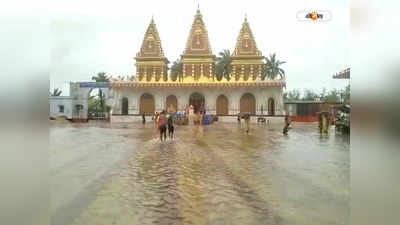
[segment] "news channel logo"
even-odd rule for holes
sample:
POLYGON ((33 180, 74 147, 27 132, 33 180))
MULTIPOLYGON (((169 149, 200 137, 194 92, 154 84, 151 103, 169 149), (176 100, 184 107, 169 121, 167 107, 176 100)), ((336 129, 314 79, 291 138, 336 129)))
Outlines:
POLYGON ((297 12, 296 17, 299 21, 304 22, 327 22, 331 20, 332 18, 332 13, 328 10, 302 10, 297 12))

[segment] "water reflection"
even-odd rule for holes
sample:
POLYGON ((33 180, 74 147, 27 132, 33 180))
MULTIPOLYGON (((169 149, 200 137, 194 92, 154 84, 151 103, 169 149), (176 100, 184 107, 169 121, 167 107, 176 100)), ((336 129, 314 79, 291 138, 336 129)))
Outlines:
POLYGON ((281 134, 282 127, 274 124, 260 125, 252 125, 250 135, 246 135, 240 124, 215 124, 208 126, 175 126, 175 140, 160 142, 158 133, 153 123, 120 125, 114 124, 88 123, 90 124, 52 124, 51 131, 52 212, 52 224, 159 224, 255 224, 347 224, 349 212, 349 142, 348 138, 330 132, 328 136, 321 137, 315 125, 294 125, 287 136, 281 134))

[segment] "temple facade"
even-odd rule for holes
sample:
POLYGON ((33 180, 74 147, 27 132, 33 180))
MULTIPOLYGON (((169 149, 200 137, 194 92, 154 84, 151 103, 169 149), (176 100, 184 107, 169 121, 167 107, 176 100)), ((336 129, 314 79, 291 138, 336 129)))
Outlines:
POLYGON ((197 10, 181 59, 181 70, 174 80, 168 72, 168 61, 164 54, 160 37, 153 19, 151 21, 146 32, 139 52, 136 56, 136 81, 113 79, 110 84, 111 91, 114 96, 112 111, 114 119, 134 117, 143 114, 150 115, 163 110, 182 112, 190 105, 194 105, 195 111, 203 109, 209 114, 215 114, 222 117, 236 115, 240 112, 255 115, 262 115, 275 116, 284 114, 283 99, 282 95, 285 79, 262 79, 264 68, 263 56, 257 47, 255 39, 246 17, 243 23, 238 36, 236 44, 231 56, 231 72, 229 81, 224 77, 218 81, 216 74, 216 57, 212 51, 207 30, 200 11, 197 10))

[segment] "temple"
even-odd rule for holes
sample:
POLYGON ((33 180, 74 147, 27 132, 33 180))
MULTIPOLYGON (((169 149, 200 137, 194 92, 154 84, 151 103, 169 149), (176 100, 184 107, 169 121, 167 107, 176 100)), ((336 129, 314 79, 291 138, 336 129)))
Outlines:
POLYGON ((201 13, 199 9, 197 9, 181 59, 180 69, 177 78, 173 79, 168 67, 169 61, 164 55, 160 37, 155 22, 152 18, 145 34, 140 50, 135 57, 136 63, 136 81, 113 79, 110 84, 111 91, 115 97, 112 107, 112 121, 131 121, 143 114, 148 115, 164 110, 171 112, 184 112, 188 106, 193 105, 196 111, 202 109, 207 113, 225 117, 231 117, 240 113, 249 113, 253 115, 275 116, 284 114, 283 100, 282 96, 283 88, 286 84, 284 79, 263 79, 264 65, 264 57, 257 47, 255 39, 246 16, 239 33, 234 50, 231 56, 231 68, 230 80, 223 77, 217 80, 216 71, 216 57, 213 53, 209 39, 208 32, 201 13))

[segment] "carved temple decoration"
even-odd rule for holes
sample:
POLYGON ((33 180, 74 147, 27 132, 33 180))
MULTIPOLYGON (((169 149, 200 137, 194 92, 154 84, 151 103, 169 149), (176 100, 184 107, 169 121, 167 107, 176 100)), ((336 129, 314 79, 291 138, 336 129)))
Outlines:
POLYGON ((234 81, 243 81, 247 82, 260 81, 263 70, 263 65, 264 65, 262 53, 258 49, 252 32, 246 17, 240 31, 235 48, 232 54, 232 73, 231 75, 234 81))
POLYGON ((168 66, 167 68, 168 61, 164 54, 161 43, 160 37, 155 24, 153 18, 152 18, 144 37, 140 51, 135 57, 136 61, 136 76, 139 82, 168 82, 168 66))
POLYGON ((183 69, 182 67, 183 78, 183 82, 214 82, 215 67, 215 63, 216 57, 212 53, 211 47, 209 42, 208 33, 205 25, 203 21, 202 16, 199 9, 198 9, 193 22, 187 42, 186 47, 183 53, 182 57, 183 69))
POLYGON ((271 87, 286 86, 285 80, 274 81, 266 80, 262 81, 261 78, 264 68, 263 55, 258 49, 252 32, 246 17, 240 30, 234 50, 231 55, 232 61, 231 79, 229 81, 224 77, 219 82, 215 77, 216 58, 212 52, 206 27, 199 9, 197 9, 186 44, 186 46, 181 56, 182 68, 182 72, 178 76, 182 78, 175 81, 169 79, 168 72, 168 61, 164 54, 161 44, 160 37, 153 19, 151 21, 146 31, 140 50, 135 57, 136 63, 136 81, 113 80, 111 86, 115 88, 138 87, 170 87, 174 88, 179 87, 239 87, 243 86, 260 87, 271 87))

